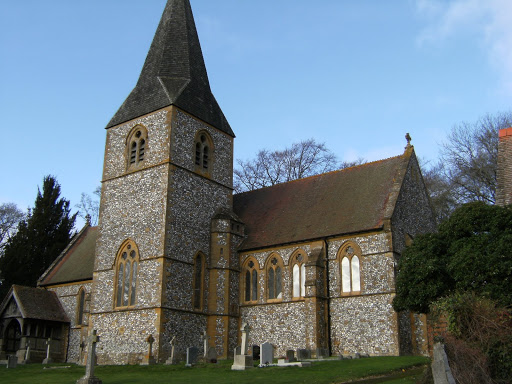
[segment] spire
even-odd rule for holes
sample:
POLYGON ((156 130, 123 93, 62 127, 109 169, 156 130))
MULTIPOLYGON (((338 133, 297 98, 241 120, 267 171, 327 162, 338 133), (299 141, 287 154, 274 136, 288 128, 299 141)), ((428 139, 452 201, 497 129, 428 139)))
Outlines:
POLYGON ((189 0, 168 0, 137 83, 135 87, 106 127, 111 127, 170 105, 174 105, 232 136, 234 135, 211 90, 189 0))

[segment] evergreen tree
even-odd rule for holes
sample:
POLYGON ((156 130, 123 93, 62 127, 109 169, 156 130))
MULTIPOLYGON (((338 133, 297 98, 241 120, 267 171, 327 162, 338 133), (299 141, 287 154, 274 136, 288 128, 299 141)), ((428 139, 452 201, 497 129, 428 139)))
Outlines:
POLYGON ((1 278, 0 297, 4 296, 12 284, 36 286, 38 279, 67 245, 71 239, 76 216, 70 214, 70 201, 60 197, 61 188, 56 179, 51 175, 44 177, 42 194, 39 188, 35 203, 34 208, 28 212, 27 218, 19 223, 17 234, 10 238, 6 245, 4 255, 0 260, 0 274, 1 278))

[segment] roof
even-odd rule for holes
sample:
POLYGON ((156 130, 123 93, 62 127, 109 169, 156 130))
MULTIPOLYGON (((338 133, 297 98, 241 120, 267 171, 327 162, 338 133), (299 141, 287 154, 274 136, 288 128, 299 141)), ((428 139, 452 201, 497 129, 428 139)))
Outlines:
POLYGON ((0 310, 0 314, 4 312, 5 308, 13 297, 24 319, 32 319, 52 321, 63 322, 70 322, 55 292, 45 290, 47 289, 13 285, 2 303, 0 310))
POLYGON ((87 224, 71 241, 67 247, 44 273, 39 280, 38 285, 44 286, 74 282, 88 280, 92 280, 93 276, 96 242, 98 235, 98 227, 92 227, 87 224))
POLYGON ((289 182, 261 189, 234 195, 234 211, 245 224, 247 239, 241 244, 240 251, 324 238, 332 236, 374 230, 383 227, 387 219, 391 218, 395 204, 408 163, 413 151, 411 146, 400 156, 289 182))
POLYGON ((234 137, 234 133, 231 128, 211 91, 203 57, 189 0, 168 0, 136 86, 108 124, 107 128, 114 126, 168 106, 174 105, 209 124, 234 137))

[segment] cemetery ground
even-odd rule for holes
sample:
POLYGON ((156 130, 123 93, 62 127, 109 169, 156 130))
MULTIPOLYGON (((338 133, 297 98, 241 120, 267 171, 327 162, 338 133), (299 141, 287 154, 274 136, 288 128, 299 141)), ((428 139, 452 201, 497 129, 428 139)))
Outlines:
MULTIPOLYGON (((137 365, 115 366, 97 366, 94 372, 96 377, 100 378, 104 384, 169 384, 193 383, 238 384, 255 384, 259 383, 272 384, 291 384, 302 383, 315 384, 344 383, 352 381, 359 384, 396 383, 415 383, 422 375, 425 366, 429 365, 429 359, 416 356, 404 356, 400 357, 377 357, 341 360, 333 359, 318 361, 314 361, 310 367, 274 367, 256 368, 244 371, 231 371, 232 360, 221 361, 217 364, 209 364, 201 363, 191 367, 185 367, 184 363, 173 365, 163 365, 141 366, 137 365), (368 380, 358 381, 364 378, 368 380)), ((28 364, 11 369, 0 366, 0 383, 13 384, 37 383, 42 384, 73 384, 84 375, 85 367, 68 364, 54 364, 50 365, 28 364)))

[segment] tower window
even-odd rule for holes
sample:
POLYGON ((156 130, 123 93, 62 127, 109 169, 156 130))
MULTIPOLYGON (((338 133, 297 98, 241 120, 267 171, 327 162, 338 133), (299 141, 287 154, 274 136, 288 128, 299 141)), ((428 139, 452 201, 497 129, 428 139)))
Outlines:
POLYGON ((203 131, 198 134, 195 140, 195 154, 194 158, 195 170, 203 174, 209 174, 211 171, 211 169, 212 140, 207 132, 203 131))
POLYGON ((135 167, 139 165, 144 161, 145 155, 146 146, 147 138, 147 130, 141 125, 134 127, 128 137, 127 143, 129 148, 128 155, 128 168, 135 167))
POLYGON ((138 271, 139 257, 138 250, 134 242, 129 240, 124 243, 118 255, 116 265, 116 284, 115 282, 116 292, 115 307, 127 307, 135 305, 137 276, 138 271))

